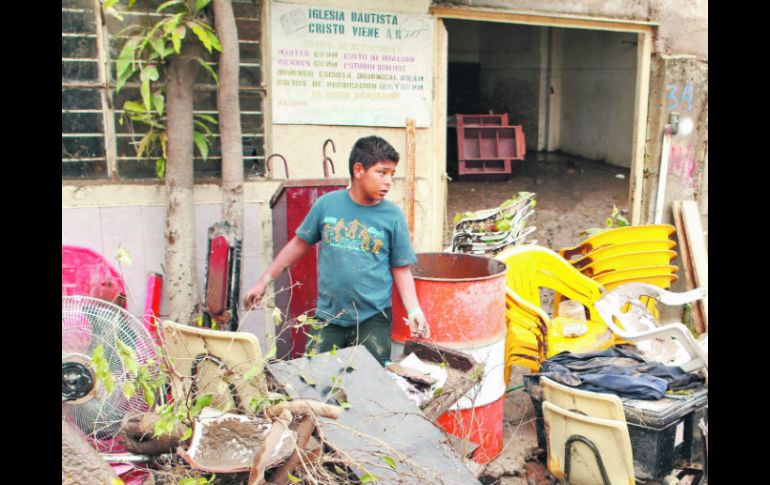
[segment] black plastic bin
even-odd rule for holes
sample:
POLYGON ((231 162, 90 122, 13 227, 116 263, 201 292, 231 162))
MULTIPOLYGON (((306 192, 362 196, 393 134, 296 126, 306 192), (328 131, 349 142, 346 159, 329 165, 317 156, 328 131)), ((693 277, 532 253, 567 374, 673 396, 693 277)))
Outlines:
MULTIPOLYGON (((697 422, 702 418, 707 422, 708 389, 697 389, 681 395, 674 395, 656 401, 627 399, 621 398, 631 440, 635 477, 642 480, 660 480, 670 473, 674 467, 705 469, 704 439, 697 422)), ((532 400, 535 411, 538 447, 547 450, 541 403, 542 399, 539 383, 539 375, 524 375, 525 387, 532 400)))

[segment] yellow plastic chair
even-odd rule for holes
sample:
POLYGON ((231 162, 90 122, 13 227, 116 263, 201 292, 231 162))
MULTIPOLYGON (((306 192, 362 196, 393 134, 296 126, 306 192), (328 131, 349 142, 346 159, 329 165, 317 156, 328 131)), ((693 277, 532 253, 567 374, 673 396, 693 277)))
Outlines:
POLYGON ((509 248, 495 256, 499 260, 505 262, 508 268, 506 275, 507 294, 506 301, 506 316, 508 331, 506 339, 506 363, 505 378, 508 382, 512 365, 521 365, 537 372, 542 361, 562 351, 583 352, 602 350, 613 345, 613 336, 592 305, 603 293, 602 285, 583 275, 555 252, 540 246, 528 245, 509 248), (556 315, 552 318, 541 306, 540 288, 553 290, 570 299, 578 301, 588 309, 589 314, 586 321, 587 333, 578 337, 567 337, 562 334, 562 325, 566 322, 556 315))
POLYGON ((605 231, 590 237, 579 244, 573 247, 561 249, 559 253, 562 257, 568 260, 572 260, 576 256, 582 256, 603 246, 620 244, 635 241, 668 240, 675 231, 675 227, 667 224, 657 224, 655 225, 629 226, 612 229, 605 231))
POLYGON ((547 440, 548 470, 557 478, 572 485, 620 485, 635 484, 633 456, 629 432, 625 421, 606 419, 588 416, 567 410, 545 400, 542 405, 544 423, 548 438, 547 440))
POLYGON ((602 419, 614 420, 626 424, 625 416, 620 398, 614 394, 585 391, 567 386, 554 381, 544 376, 540 376, 540 387, 542 392, 543 400, 551 403, 566 410, 602 419))
POLYGON ((664 266, 656 266, 650 267, 634 268, 597 275, 594 280, 603 285, 609 290, 626 283, 637 282, 651 284, 663 289, 669 288, 672 283, 678 280, 678 276, 674 273, 678 270, 678 266, 669 265, 664 266))
POLYGON ((598 275, 610 272, 642 267, 663 266, 668 266, 677 255, 675 251, 668 250, 660 251, 643 251, 624 254, 614 256, 604 259, 597 260, 579 269, 582 274, 593 278, 598 275))
POLYGON ((645 251, 661 251, 672 250, 676 247, 676 242, 670 239, 664 240, 632 241, 604 246, 590 252, 578 259, 570 262, 578 269, 582 268, 594 262, 605 260, 612 257, 645 251))
POLYGON ((222 410, 237 408, 245 412, 253 399, 266 396, 267 388, 262 372, 257 372, 253 378, 247 380, 244 376, 256 367, 264 364, 257 337, 248 333, 220 331, 183 325, 169 321, 165 321, 160 324, 162 343, 169 370, 172 393, 174 400, 185 400, 189 396, 200 396, 208 393, 213 396, 212 406, 222 410))

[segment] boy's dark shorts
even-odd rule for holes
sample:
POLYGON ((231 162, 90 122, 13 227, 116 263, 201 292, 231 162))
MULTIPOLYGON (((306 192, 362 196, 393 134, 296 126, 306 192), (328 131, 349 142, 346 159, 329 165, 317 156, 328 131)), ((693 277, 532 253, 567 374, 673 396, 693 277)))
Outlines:
POLYGON ((337 349, 362 344, 378 361, 383 366, 390 360, 391 346, 391 336, 392 308, 387 308, 355 326, 345 327, 322 321, 323 327, 310 330, 310 337, 307 347, 307 351, 315 350, 317 354, 331 351, 334 345, 337 349))

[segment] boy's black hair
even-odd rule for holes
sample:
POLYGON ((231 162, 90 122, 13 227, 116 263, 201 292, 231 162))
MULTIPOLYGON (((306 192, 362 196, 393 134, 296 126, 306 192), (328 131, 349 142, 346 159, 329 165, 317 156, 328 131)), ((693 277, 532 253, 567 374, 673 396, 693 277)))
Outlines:
POLYGON ((349 161, 349 169, 351 177, 353 176, 353 167, 356 162, 361 163, 366 170, 378 161, 383 160, 389 160, 398 163, 399 159, 399 153, 385 140, 377 136, 369 136, 358 139, 351 150, 349 161))

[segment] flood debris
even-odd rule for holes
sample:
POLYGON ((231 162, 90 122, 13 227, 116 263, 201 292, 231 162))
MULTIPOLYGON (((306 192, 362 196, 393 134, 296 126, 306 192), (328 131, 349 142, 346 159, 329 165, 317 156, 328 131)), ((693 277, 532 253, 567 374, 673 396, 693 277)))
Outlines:
MULTIPOLYGON (((375 480, 380 484, 471 484, 479 482, 460 457, 449 447, 445 434, 402 392, 386 371, 362 345, 305 358, 267 364, 268 372, 292 399, 332 400, 343 390, 347 398, 337 420, 319 416, 317 428, 328 448, 318 460, 327 469, 334 470, 341 483, 360 480, 375 480), (318 385, 313 386, 299 376, 305 376, 318 385), (340 477, 341 472, 349 473, 348 478, 340 477)), ((472 371, 475 363, 465 360, 465 368, 472 371)), ((291 465, 292 457, 286 463, 291 465)))
POLYGON ((205 407, 193 425, 194 430, 189 448, 178 448, 178 454, 195 469, 209 472, 222 473, 231 473, 249 471, 254 456, 257 451, 261 447, 272 430, 273 423, 268 419, 231 413, 224 413, 212 407, 205 407))

